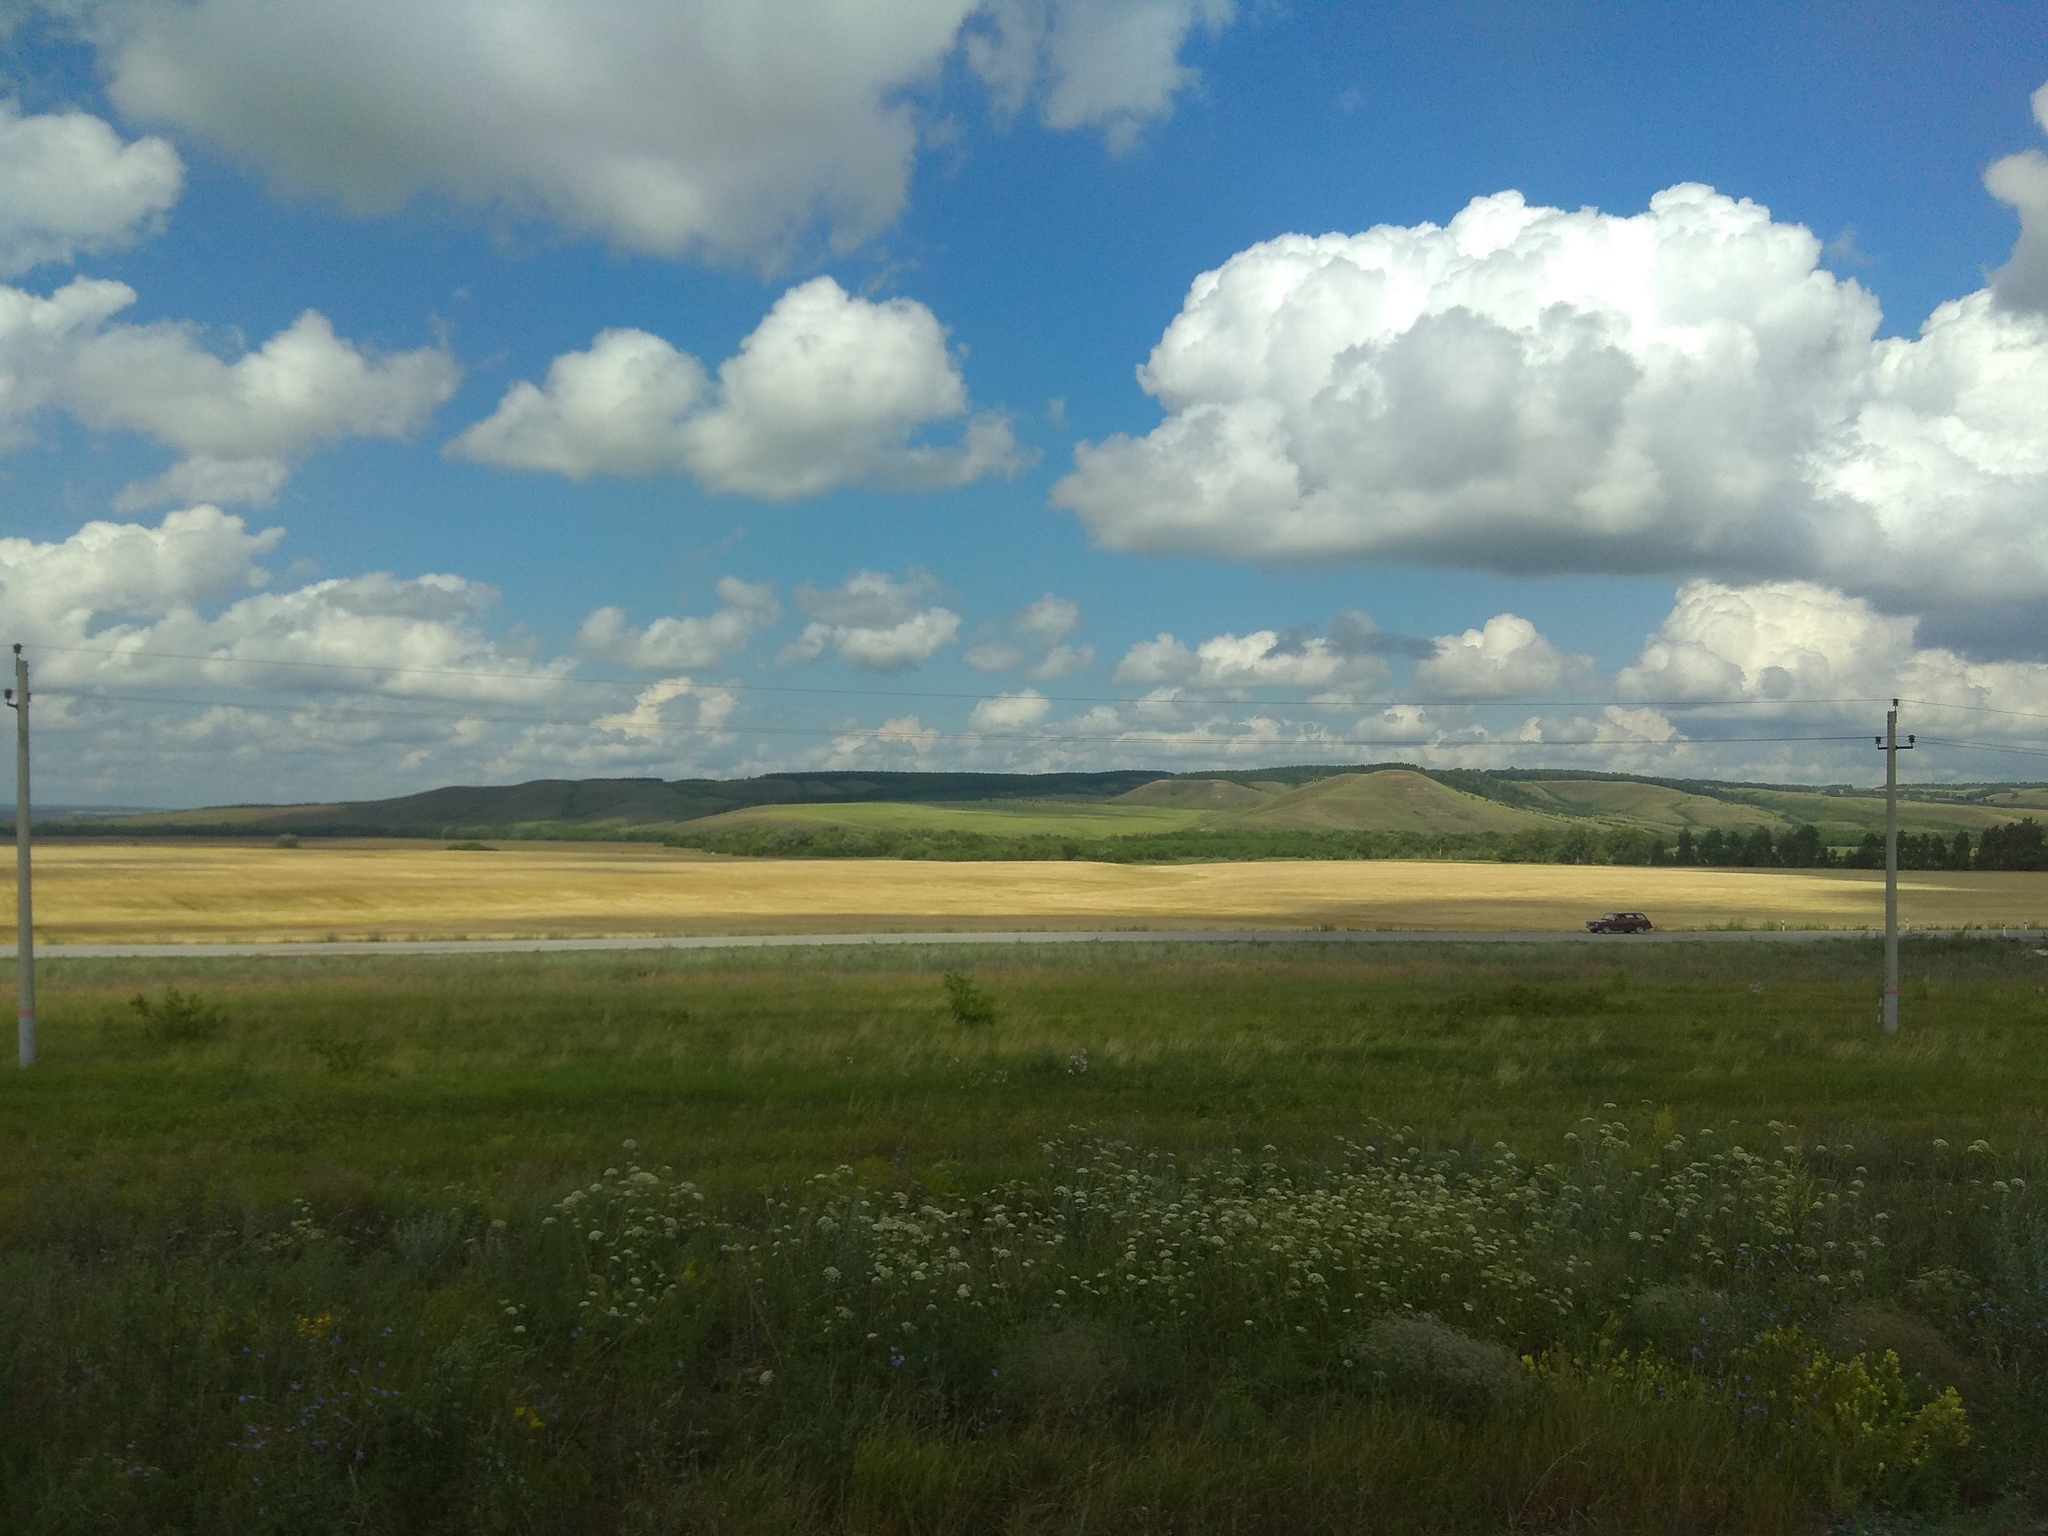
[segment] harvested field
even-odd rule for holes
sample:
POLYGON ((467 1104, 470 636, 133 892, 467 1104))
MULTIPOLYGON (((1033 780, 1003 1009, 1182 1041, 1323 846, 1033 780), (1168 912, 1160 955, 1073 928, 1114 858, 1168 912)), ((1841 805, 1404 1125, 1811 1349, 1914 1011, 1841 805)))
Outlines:
MULTIPOLYGON (((37 850, 37 933, 50 943, 598 936, 1044 927, 1252 927, 1526 931, 1574 929, 1603 909, 1642 908, 1664 927, 1853 928, 1880 922, 1882 875, 1864 871, 1756 871, 1404 861, 1281 861, 1175 865, 1111 865, 1081 861, 994 863, 724 859, 648 845, 508 843, 492 851, 457 851, 418 842, 334 841, 287 849, 243 843, 52 843, 37 850)), ((2038 874, 1917 873, 1901 876, 1902 920, 1919 927, 2048 925, 2048 879, 2038 874)), ((10 889, 0 921, 13 923, 10 889)))

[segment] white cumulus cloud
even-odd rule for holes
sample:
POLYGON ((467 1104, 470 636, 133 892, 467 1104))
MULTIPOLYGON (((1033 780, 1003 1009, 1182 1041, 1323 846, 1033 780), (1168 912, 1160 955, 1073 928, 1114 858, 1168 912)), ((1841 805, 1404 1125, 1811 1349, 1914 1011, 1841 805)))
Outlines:
POLYGON ((954 486, 991 473, 1011 473, 1022 463, 1007 421, 989 412, 972 417, 955 445, 913 442, 921 428, 968 414, 968 392, 937 318, 924 306, 903 298, 878 303, 848 295, 831 277, 819 277, 786 292, 712 382, 698 360, 648 332, 626 329, 601 332, 589 350, 556 358, 543 386, 522 380, 509 390, 492 416, 466 430, 448 446, 453 455, 501 465, 569 474, 689 472, 709 489, 776 499, 794 499, 852 483, 907 490, 954 486))
POLYGON ((1047 683, 1092 666, 1095 654, 1093 645, 1061 643, 1081 625, 1082 615, 1077 603, 1048 592, 1010 616, 1001 626, 984 626, 976 642, 962 657, 973 668, 990 674, 1024 667, 1030 680, 1047 683))
MULTIPOLYGON (((1875 338, 1881 313, 1869 292, 1820 268, 1821 242, 1755 204, 1689 184, 1661 192, 1635 217, 1529 206, 1514 192, 1476 199, 1446 226, 1380 227, 1356 235, 1286 236, 1254 246, 1198 279, 1139 376, 1167 413, 1151 434, 1086 444, 1053 495, 1111 549, 1197 553, 1269 563, 1401 559, 1501 570, 1710 573, 1724 580, 1801 577, 1982 627, 2048 602, 2048 317, 1980 292, 1938 307, 1915 338, 1875 338)), ((2010 283, 2026 285, 2024 239, 2010 283)))
POLYGON ((1112 675, 1117 682, 1171 688, 1187 686, 1232 690, 1261 687, 1310 688, 1369 688, 1384 680, 1388 668, 1378 657, 1346 646, 1341 636, 1318 636, 1306 631, 1281 632, 1269 629, 1242 635, 1223 633, 1202 641, 1192 649, 1169 632, 1131 645, 1112 675))
POLYGON ((2032 662, 1974 662, 1945 647, 1921 645, 1917 618, 1879 613, 1862 599, 1807 582, 1773 582, 1738 588, 1705 580, 1681 586, 1671 613, 1647 640, 1636 662, 1617 676, 1616 689, 1621 698, 1785 704, 1810 717, 1813 704, 1864 721, 1881 716, 1885 698, 1908 698, 1926 722, 1925 706, 1944 706, 1939 719, 1950 731, 1974 737, 2034 736, 2035 726, 2022 718, 1980 713, 1993 710, 2048 715, 2048 666, 2032 662), (1959 722, 1976 714, 1965 732, 1959 722))
POLYGON ((1051 708, 1051 703, 1034 689, 1027 688, 1018 693, 1001 695, 979 701, 971 713, 969 723, 971 731, 1000 733, 1027 730, 1045 719, 1051 708))
MULTIPOLYGON (((131 804, 217 804, 248 799, 371 798, 439 784, 587 774, 685 776, 731 766, 736 690, 673 674, 634 690, 576 678, 573 658, 539 656, 529 644, 495 635, 498 595, 490 586, 450 572, 405 576, 377 571, 280 586, 265 567, 284 530, 251 528, 238 516, 207 505, 170 512, 157 524, 92 521, 64 540, 0 537, 0 634, 25 643, 39 697, 40 775, 63 799, 131 804)), ((761 612, 773 592, 727 580, 721 612, 761 612)), ((654 662, 666 636, 657 624, 642 634, 641 655, 654 662)))
POLYGON ((169 513, 158 526, 97 521, 60 542, 0 538, 0 626, 31 648, 44 687, 226 686, 312 696, 363 692, 436 699, 534 701, 551 697, 569 664, 533 662, 490 639, 479 624, 497 601, 493 588, 453 574, 430 574, 406 579, 383 572, 317 581, 292 590, 272 591, 260 561, 282 538, 281 528, 251 532, 239 517, 206 505, 169 513))
MULTIPOLYGON (((920 137, 920 108, 958 48, 975 0, 750 0, 354 0, 341 6, 321 0, 110 0, 92 20, 111 99, 129 119, 176 128, 262 170, 283 188, 331 197, 358 214, 382 214, 425 194, 603 239, 625 251, 776 267, 813 242, 846 251, 886 228, 902 212, 920 137)), ((1116 146, 1168 110, 1193 79, 1176 54, 1194 24, 1216 31, 1230 16, 1226 0, 1061 0, 1049 9, 992 0, 969 57, 1001 104, 1038 90, 1049 127, 1103 126, 1116 146)))
MULTIPOLYGON (((1984 185, 1996 198, 2014 208, 2022 224, 2021 234, 2009 262, 1994 276, 1992 287, 2000 302, 2012 308, 2048 313, 2048 156, 2036 148, 1996 160, 1985 172, 1984 185)), ((2048 84, 2044 84, 2030 99, 2034 115, 2044 132, 2048 132, 2048 84)))
POLYGON ((129 488, 119 500, 122 511, 163 499, 267 502, 297 458, 346 436, 402 438, 411 434, 453 393, 462 372, 450 354, 435 346, 378 357, 336 335, 328 319, 311 309, 256 350, 225 361, 204 346, 195 326, 168 321, 133 326, 112 318, 138 298, 134 290, 118 282, 79 278, 46 297, 13 287, 0 287, 0 448, 27 442, 38 411, 60 408, 94 431, 136 431, 185 454, 184 460, 160 477, 129 488))
POLYGON ((772 583, 751 583, 729 575, 718 582, 719 609, 709 616, 663 616, 641 630, 629 626, 624 610, 613 606, 598 608, 585 619, 576 638, 576 648, 583 653, 641 669, 701 668, 718 664, 738 653, 755 633, 780 621, 781 609, 772 583))
POLYGON ((836 249, 854 246, 892 222, 902 208, 917 137, 915 110, 902 93, 935 75, 969 6, 962 0, 909 0, 888 6, 772 0, 740 6, 644 0, 351 0, 203 0, 193 5, 119 5, 101 16, 102 53, 113 101, 129 118, 179 128, 265 170, 286 189, 332 196, 356 213, 387 213, 423 192, 552 222, 634 252, 777 264, 814 228, 836 249))
POLYGON ((184 165, 174 148, 161 138, 147 137, 125 144, 105 121, 80 111, 23 116, 16 102, 0 100, 0 275, 12 275, 48 262, 68 262, 81 254, 97 254, 123 247, 156 232, 182 192, 184 165))
POLYGON ((1480 628, 1435 638, 1433 655, 1419 661, 1414 672, 1420 685, 1432 692, 1459 699, 1524 698, 1581 687, 1590 682, 1595 668, 1591 657, 1563 654, 1527 620, 1513 614, 1499 614, 1480 628))
POLYGON ((851 767, 879 756, 899 758, 906 747, 920 764, 928 757, 939 740, 939 732, 921 724, 918 716, 912 714, 886 720, 880 727, 872 730, 851 729, 833 738, 825 757, 824 766, 835 768, 851 767))
POLYGON ((680 731, 695 733, 718 733, 737 704, 737 695, 728 688, 700 685, 687 676, 662 679, 641 690, 629 710, 601 717, 594 722, 596 729, 647 742, 657 742, 680 731), (667 708, 677 700, 685 700, 692 707, 681 716, 667 708))
POLYGON ((1199 72, 1181 62, 1179 53, 1189 33, 1199 26, 1214 36, 1233 20, 1232 0, 988 0, 965 39, 968 65, 987 84, 997 112, 1011 116, 1036 97, 1042 122, 1055 129, 1101 127, 1113 151, 1128 149, 1147 122, 1169 116, 1176 96, 1197 84, 1199 72))
POLYGON ((854 668, 872 671, 901 670, 928 659, 957 638, 961 618, 956 612, 924 600, 937 590, 937 581, 927 572, 913 569, 902 582, 882 572, 859 570, 837 588, 820 590, 803 583, 794 594, 797 607, 811 619, 796 638, 783 648, 779 661, 817 661, 829 650, 854 668))

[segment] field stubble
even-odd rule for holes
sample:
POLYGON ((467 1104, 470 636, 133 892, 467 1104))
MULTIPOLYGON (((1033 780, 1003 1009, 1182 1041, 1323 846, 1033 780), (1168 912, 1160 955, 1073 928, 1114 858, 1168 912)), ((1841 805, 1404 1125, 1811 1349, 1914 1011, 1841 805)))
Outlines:
MULTIPOLYGON (((1662 928, 1866 928, 1882 920, 1881 875, 1866 871, 1762 871, 1409 861, 1268 861, 1186 865, 734 859, 639 844, 498 844, 489 851, 457 851, 418 842, 318 842, 291 849, 231 842, 47 843, 36 852, 38 937, 50 943, 494 938, 1117 927, 1337 928, 1432 931, 1554 931, 1580 928, 1586 918, 1612 908, 1648 910, 1662 928)), ((1915 873, 1901 877, 1902 920, 1924 927, 2017 927, 2048 922, 2048 877, 2027 874, 1915 873)), ((0 923, 12 926, 12 887, 0 899, 0 923)))

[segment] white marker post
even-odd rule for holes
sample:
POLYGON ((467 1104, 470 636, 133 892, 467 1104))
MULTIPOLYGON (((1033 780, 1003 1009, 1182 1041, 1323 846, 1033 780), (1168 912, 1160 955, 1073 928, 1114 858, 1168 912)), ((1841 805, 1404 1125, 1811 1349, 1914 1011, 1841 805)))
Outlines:
POLYGON ((5 692, 6 701, 17 713, 17 786, 15 828, 17 859, 18 1066, 25 1069, 35 1065, 37 1056, 32 909, 30 755, 28 665, 19 642, 13 646, 15 658, 15 687, 5 692))

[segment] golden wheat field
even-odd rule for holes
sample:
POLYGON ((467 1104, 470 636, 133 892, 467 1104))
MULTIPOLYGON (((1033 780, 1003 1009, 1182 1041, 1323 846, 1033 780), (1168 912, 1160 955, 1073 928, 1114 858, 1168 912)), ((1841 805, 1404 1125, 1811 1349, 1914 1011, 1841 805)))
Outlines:
MULTIPOLYGON (((548 937, 1035 928, 1320 927, 1439 930, 1566 930, 1611 907, 1647 910, 1661 927, 1863 928, 1881 920, 1881 875, 1858 871, 1779 872, 1436 862, 1247 862, 1160 866, 1059 862, 961 862, 727 859, 645 845, 509 843, 490 851, 460 851, 417 842, 323 841, 292 849, 242 843, 44 843, 35 851, 37 935, 50 943, 548 937)), ((1918 926, 2039 926, 2048 921, 2048 875, 1972 873, 1902 876, 1902 920, 1918 926)), ((11 881, 1 913, 13 925, 11 881)))

